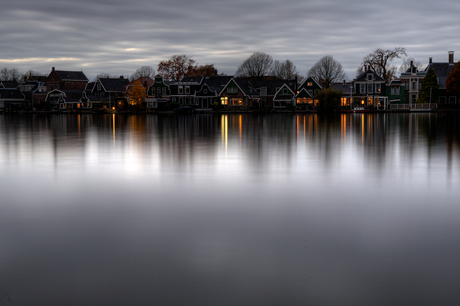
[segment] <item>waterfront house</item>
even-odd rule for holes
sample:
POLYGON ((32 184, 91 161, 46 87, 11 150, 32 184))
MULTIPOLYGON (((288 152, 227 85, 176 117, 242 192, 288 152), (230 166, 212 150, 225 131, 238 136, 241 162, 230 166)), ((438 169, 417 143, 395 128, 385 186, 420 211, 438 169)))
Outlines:
POLYGON ((163 80, 165 79, 159 74, 155 75, 153 84, 148 87, 147 93, 147 97, 145 101, 147 109, 160 109, 164 108, 166 104, 171 102, 171 91, 170 86, 171 82, 163 80))
POLYGON ((259 100, 259 94, 257 93, 248 79, 238 78, 233 78, 225 85, 220 94, 220 105, 227 109, 233 109, 246 110, 253 107, 254 104, 258 104, 259 100))
POLYGON ((25 100, 25 95, 17 88, 0 88, 0 110, 2 111, 7 110, 5 111, 17 110, 23 107, 25 100))
POLYGON ((297 91, 295 99, 295 105, 297 109, 310 109, 317 108, 319 101, 315 98, 322 89, 321 85, 312 77, 309 77, 303 81, 300 85, 297 91))
POLYGON ((219 104, 220 98, 220 94, 222 90, 225 86, 232 78, 231 76, 209 76, 203 78, 202 85, 195 92, 195 99, 197 108, 207 109, 219 104))
POLYGON ((429 59, 429 63, 426 69, 427 73, 430 68, 433 68, 438 80, 438 88, 439 104, 457 104, 460 102, 456 96, 447 92, 446 85, 446 80, 456 63, 454 60, 454 51, 448 51, 448 62, 433 62, 431 56, 429 59))
POLYGON ((354 90, 353 101, 354 106, 369 108, 374 108, 385 107, 382 105, 378 105, 382 102, 380 101, 385 99, 386 95, 386 87, 385 80, 376 73, 368 68, 353 81, 354 90))
POLYGON ((81 71, 69 71, 55 70, 55 67, 52 67, 52 70, 48 76, 46 80, 47 88, 47 93, 55 89, 76 90, 81 90, 81 91, 85 90, 88 80, 84 73, 81 71))
POLYGON ((125 96, 125 87, 129 84, 129 80, 124 78, 122 75, 118 78, 97 78, 97 79, 91 91, 91 94, 99 98, 103 107, 114 109, 123 109, 127 107, 127 100, 125 96))
POLYGON ((190 77, 184 76, 179 82, 175 82, 171 83, 170 87, 171 93, 171 101, 183 105, 195 106, 195 91, 200 89, 201 85, 203 81, 204 77, 190 77))
POLYGON ((272 100, 273 102, 273 108, 276 109, 292 109, 295 103, 295 99, 296 95, 294 81, 292 82, 286 82, 280 87, 275 88, 271 88, 272 90, 275 89, 276 91, 274 95, 272 100))

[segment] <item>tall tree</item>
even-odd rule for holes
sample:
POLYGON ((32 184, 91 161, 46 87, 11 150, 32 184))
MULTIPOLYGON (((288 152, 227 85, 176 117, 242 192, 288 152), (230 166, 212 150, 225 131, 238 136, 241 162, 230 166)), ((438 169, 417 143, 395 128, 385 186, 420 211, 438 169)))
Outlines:
POLYGON ((137 78, 144 77, 148 77, 153 78, 155 75, 155 71, 153 67, 149 66, 143 66, 139 68, 132 74, 131 79, 132 80, 139 79, 137 78))
POLYGON ((260 52, 255 52, 240 65, 237 70, 236 76, 241 77, 246 77, 250 78, 254 80, 260 79, 265 76, 270 74, 273 69, 273 59, 270 55, 260 52))
POLYGON ((334 83, 341 82, 346 78, 346 74, 343 69, 341 64, 337 61, 330 55, 326 55, 317 62, 315 64, 308 72, 308 76, 313 78, 317 80, 320 85, 324 88, 330 88, 334 83))
POLYGON ((172 81, 179 81, 182 77, 187 75, 194 69, 195 65, 195 61, 190 56, 182 54, 180 55, 176 54, 171 56, 171 58, 165 61, 161 61, 158 65, 158 69, 157 70, 160 75, 162 75, 165 80, 172 81))
POLYGON ((315 98, 319 100, 319 111, 327 112, 331 112, 336 110, 340 108, 342 93, 341 91, 338 91, 332 88, 325 88, 327 89, 322 89, 315 98))
POLYGON ((406 55, 406 49, 401 47, 397 47, 392 50, 388 49, 389 50, 378 49, 364 57, 361 66, 358 70, 363 72, 367 69, 364 68, 367 67, 376 73, 381 77, 388 83, 395 77, 397 71, 397 67, 390 64, 394 59, 401 58, 406 55))
POLYGON ((293 79, 296 77, 299 77, 299 72, 293 62, 288 59, 286 61, 282 62, 275 60, 273 66, 272 75, 284 80, 293 79))
POLYGON ((453 68, 451 72, 448 76, 446 80, 446 88, 448 93, 453 95, 460 96, 460 62, 458 62, 453 68))
POLYGON ((433 103, 438 101, 438 95, 439 97, 438 90, 438 82, 436 74, 433 68, 430 68, 427 73, 423 80, 423 81, 419 95, 419 97, 416 102, 417 103, 428 103, 432 102, 433 103))
POLYGON ((127 94, 127 95, 132 103, 130 104, 141 106, 142 104, 145 100, 147 96, 146 93, 146 89, 141 83, 138 79, 134 82, 134 86, 131 87, 127 94))

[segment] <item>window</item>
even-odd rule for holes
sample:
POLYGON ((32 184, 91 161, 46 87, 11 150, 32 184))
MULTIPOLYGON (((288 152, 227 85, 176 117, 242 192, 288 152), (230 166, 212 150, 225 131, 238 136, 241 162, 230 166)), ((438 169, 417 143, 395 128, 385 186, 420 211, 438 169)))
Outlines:
POLYGON ((364 84, 360 84, 360 93, 365 93, 366 91, 366 85, 364 84))
POLYGON ((183 86, 178 86, 178 94, 183 94, 183 86))
POLYGON ((267 87, 261 87, 260 90, 260 95, 264 96, 267 95, 267 87))
POLYGON ((283 90, 283 95, 289 94, 288 93, 288 91, 285 87, 283 90))
POLYGON ((228 105, 228 97, 221 97, 221 105, 228 105))
POLYGON ((398 86, 392 86, 391 89, 391 94, 394 95, 399 95, 400 93, 400 87, 398 86))
POLYGON ((379 83, 377 84, 375 84, 375 91, 376 93, 380 93, 381 91, 381 84, 379 83))
POLYGON ((163 87, 162 90, 162 94, 165 95, 166 95, 166 87, 163 87))
POLYGON ((227 93, 231 94, 235 94, 239 92, 238 91, 237 87, 228 87, 227 89, 227 93))
POLYGON ((235 106, 239 106, 243 105, 243 100, 240 98, 232 98, 231 101, 232 105, 235 106))
POLYGON ((100 91, 101 91, 101 85, 99 82, 97 85, 97 90, 100 91))
POLYGON ((367 84, 367 93, 373 93, 373 84, 371 83, 369 84, 367 84))
POLYGON ((454 96, 450 96, 449 99, 449 104, 456 104, 456 97, 454 96))
POLYGON ((157 95, 161 95, 161 89, 162 91, 161 87, 157 87, 157 95))
POLYGON ((373 79, 373 75, 372 74, 368 74, 367 76, 367 80, 370 81, 374 80, 373 79))
POLYGON ((190 86, 185 86, 185 94, 190 94, 190 86))
POLYGON ((307 86, 311 87, 312 85, 313 87, 313 82, 307 82, 307 86))
POLYGON ((412 82, 412 90, 416 90, 417 87, 417 83, 416 82, 412 82))

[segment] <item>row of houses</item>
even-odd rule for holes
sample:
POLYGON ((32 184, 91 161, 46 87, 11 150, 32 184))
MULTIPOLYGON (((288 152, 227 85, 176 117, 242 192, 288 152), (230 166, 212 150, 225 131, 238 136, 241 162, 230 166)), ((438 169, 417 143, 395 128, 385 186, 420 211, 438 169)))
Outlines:
MULTIPOLYGON (((94 82, 90 82, 82 71, 67 71, 57 70, 53 67, 49 75, 45 77, 30 79, 20 84, 16 82, 0 82, 0 109, 9 110, 21 109, 70 110, 98 110, 109 109, 121 111, 133 108, 140 108, 153 111, 165 109, 170 105, 187 105, 197 109, 221 108, 226 109, 315 109, 319 102, 316 97, 322 88, 316 80, 309 77, 299 84, 297 80, 281 80, 274 77, 266 77, 258 79, 240 78, 229 76, 184 77, 178 82, 165 81, 161 75, 157 75, 153 78, 143 77, 131 82, 123 77, 115 78, 99 78, 94 82), (137 82, 143 85, 147 97, 141 103, 129 97, 128 92, 137 82)), ((416 104, 425 75, 430 68, 434 69, 438 79, 440 97, 438 102, 446 104, 458 104, 458 97, 449 95, 446 90, 446 79, 455 64, 454 59, 454 52, 450 51, 447 62, 433 62, 431 57, 425 70, 420 71, 413 65, 397 79, 388 84, 372 70, 367 69, 352 81, 333 84, 334 88, 342 92, 341 106, 358 106, 366 108, 385 109, 391 105, 406 104, 416 104)))

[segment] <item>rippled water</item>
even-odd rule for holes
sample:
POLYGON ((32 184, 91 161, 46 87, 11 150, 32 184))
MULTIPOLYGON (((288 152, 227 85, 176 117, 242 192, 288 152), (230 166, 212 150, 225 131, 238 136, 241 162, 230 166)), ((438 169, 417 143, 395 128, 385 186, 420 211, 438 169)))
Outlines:
POLYGON ((330 116, 307 114, 248 115, 244 114, 170 116, 78 115, 26 116, 0 115, 0 305, 457 305, 460 300, 460 119, 458 115, 421 114, 353 114, 330 116))

